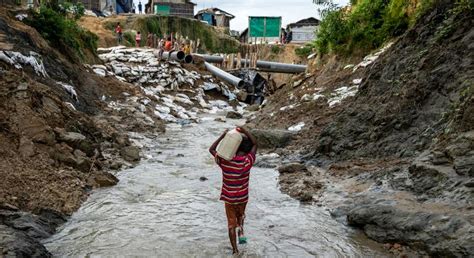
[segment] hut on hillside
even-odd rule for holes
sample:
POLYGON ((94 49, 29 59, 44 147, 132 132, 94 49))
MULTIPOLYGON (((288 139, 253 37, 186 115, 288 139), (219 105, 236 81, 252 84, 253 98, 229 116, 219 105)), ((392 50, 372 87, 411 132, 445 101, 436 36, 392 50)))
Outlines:
POLYGON ((212 26, 220 27, 225 28, 230 28, 230 21, 235 18, 235 16, 218 8, 208 8, 206 9, 200 10, 194 17, 197 19, 207 23, 212 26))
POLYGON ((299 21, 295 23, 288 24, 287 27, 287 31, 291 31, 292 33, 292 43, 305 43, 314 40, 317 36, 317 32, 319 28, 320 22, 318 19, 311 17, 310 18, 304 19, 299 21))
POLYGON ((193 18, 194 14, 194 8, 197 5, 189 0, 148 0, 148 2, 145 6, 145 12, 149 14, 156 14, 166 16, 176 16, 189 18, 193 18))

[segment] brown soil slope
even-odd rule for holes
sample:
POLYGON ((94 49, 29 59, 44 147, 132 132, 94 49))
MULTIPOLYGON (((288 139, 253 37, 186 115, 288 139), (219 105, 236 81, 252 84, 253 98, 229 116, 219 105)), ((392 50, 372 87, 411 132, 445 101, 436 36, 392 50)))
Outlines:
POLYGON ((306 126, 297 137, 296 145, 305 147, 304 153, 318 157, 330 157, 341 160, 363 157, 377 158, 390 156, 403 157, 412 157, 424 150, 428 149, 436 137, 445 138, 444 133, 452 134, 474 129, 472 106, 474 70, 472 45, 473 39, 473 17, 471 12, 451 14, 451 3, 439 6, 402 37, 372 65, 365 69, 360 69, 354 73, 349 69, 342 69, 349 61, 332 59, 326 61, 324 66, 319 66, 314 74, 293 79, 288 86, 270 98, 269 104, 255 122, 263 127, 272 126, 283 129, 302 121, 306 122, 306 126), (306 94, 321 90, 321 94, 327 96, 332 90, 344 86, 350 86, 353 79, 364 78, 356 97, 346 99, 338 106, 329 109, 325 102, 299 101, 306 94), (294 105, 293 109, 280 110, 280 107, 294 105))
MULTIPOLYGON (((129 162, 139 160, 138 149, 132 146, 127 135, 128 128, 139 125, 137 117, 124 111, 120 113, 107 107, 105 100, 111 101, 124 99, 123 93, 138 96, 142 94, 131 85, 121 82, 113 77, 101 78, 82 64, 68 58, 68 53, 60 53, 44 40, 37 31, 14 18, 14 14, 0 9, 0 187, 0 256, 35 256, 46 257, 50 255, 38 241, 53 234, 57 226, 66 221, 64 215, 68 215, 77 210, 93 188, 114 185, 118 180, 106 171, 112 168, 119 169, 123 164, 132 165, 124 161, 129 152, 136 155, 129 162), (118 123, 124 117, 128 123, 118 123)), ((162 121, 155 121, 157 126, 152 130, 163 131, 162 121)))
POLYGON ((295 132, 294 139, 288 148, 276 150, 280 154, 289 154, 282 159, 298 162, 283 165, 281 169, 289 166, 298 168, 280 174, 282 190, 303 201, 316 202, 327 207, 333 216, 361 228, 371 238, 380 242, 402 244, 427 253, 435 257, 468 257, 473 253, 474 147, 474 17, 472 9, 458 6, 452 1, 440 0, 418 21, 416 25, 395 41, 387 51, 367 67, 353 70, 353 61, 333 57, 316 66, 317 71, 310 75, 301 75, 293 77, 289 84, 271 97, 261 113, 249 125, 263 129, 287 129, 291 126, 304 122, 303 130, 295 132), (335 94, 349 88, 356 89, 338 104, 329 106, 335 94), (355 81, 363 80, 357 89, 355 81))
POLYGON ((436 137, 441 137, 444 133, 452 134, 474 130, 473 98, 474 66, 473 38, 474 34, 474 17, 471 11, 448 16, 449 4, 438 8, 422 20, 395 44, 368 72, 355 99, 346 106, 321 133, 316 151, 325 154, 333 152, 339 159, 362 157, 382 157, 394 155, 401 157, 410 157, 430 147, 436 137))

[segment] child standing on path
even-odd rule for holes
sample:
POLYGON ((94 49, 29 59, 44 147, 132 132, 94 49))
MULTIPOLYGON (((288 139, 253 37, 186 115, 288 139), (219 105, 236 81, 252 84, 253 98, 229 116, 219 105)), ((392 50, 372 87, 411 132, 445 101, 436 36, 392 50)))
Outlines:
POLYGON ((122 29, 119 22, 118 24, 117 22, 117 25, 115 29, 115 33, 117 34, 117 39, 118 45, 121 45, 122 43, 122 29))
POLYGON ((136 35, 136 47, 138 48, 140 47, 141 39, 141 35, 139 30, 136 35))
POLYGON ((217 146, 226 135, 227 129, 213 144, 208 151, 215 157, 216 162, 222 171, 223 181, 220 200, 224 201, 228 225, 228 232, 233 251, 233 254, 238 254, 237 240, 236 235, 239 237, 239 244, 244 244, 247 240, 244 234, 244 227, 245 211, 248 200, 250 171, 256 160, 257 142, 253 135, 243 128, 236 128, 242 135, 243 139, 234 158, 230 161, 219 157, 216 150, 217 146))

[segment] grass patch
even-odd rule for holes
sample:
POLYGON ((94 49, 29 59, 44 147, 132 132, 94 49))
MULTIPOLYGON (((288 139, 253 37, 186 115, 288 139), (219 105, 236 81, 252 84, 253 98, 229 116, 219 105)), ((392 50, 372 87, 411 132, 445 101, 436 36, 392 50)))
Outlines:
POLYGON ((295 54, 302 58, 307 58, 312 52, 313 46, 311 45, 305 45, 305 46, 298 48, 295 49, 295 54))
POLYGON ((130 47, 134 47, 135 45, 135 33, 131 31, 127 31, 123 33, 123 40, 124 45, 130 47))
POLYGON ((282 52, 282 48, 278 45, 273 45, 271 48, 271 53, 277 55, 281 53, 282 52))
MULTIPOLYGON (((122 27, 124 30, 124 38, 128 44, 134 44, 134 37, 131 42, 127 33, 130 33, 134 35, 135 31, 140 31, 142 35, 142 39, 146 39, 149 33, 157 34, 160 37, 178 32, 182 36, 191 40, 197 41, 199 38, 202 51, 203 50, 207 50, 214 53, 234 53, 238 52, 239 42, 232 38, 216 31, 215 29, 198 21, 194 20, 177 17, 167 16, 150 15, 145 17, 137 17, 131 22, 121 22, 122 27)), ((109 22, 104 25, 104 27, 111 31, 114 31, 116 24, 115 22, 109 22)))
POLYGON ((330 53, 349 55, 356 51, 362 53, 366 53, 381 46, 385 41, 402 34, 415 22, 412 22, 425 13, 432 7, 435 0, 421 0, 421 2, 415 2, 412 0, 359 0, 355 1, 350 12, 345 9, 335 9, 327 12, 322 22, 318 37, 314 44, 318 51, 323 54, 330 53))
POLYGON ((81 17, 80 11, 76 12, 74 5, 64 5, 68 8, 66 9, 62 6, 51 6, 42 5, 38 11, 31 10, 29 16, 25 21, 25 23, 34 28, 52 45, 73 58, 78 58, 83 61, 86 56, 85 50, 95 54, 97 47, 98 37, 89 31, 84 29, 77 24, 76 20, 81 17), (73 10, 72 12, 66 10, 73 10))

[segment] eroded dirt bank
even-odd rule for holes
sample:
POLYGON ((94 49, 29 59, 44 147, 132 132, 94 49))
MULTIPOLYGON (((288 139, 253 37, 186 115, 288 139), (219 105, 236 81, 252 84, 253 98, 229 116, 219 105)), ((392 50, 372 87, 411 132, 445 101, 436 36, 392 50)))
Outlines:
POLYGON ((83 64, 54 49, 33 29, 15 18, 15 13, 1 10, 0 18, 0 178, 0 256, 36 256, 47 257, 51 254, 40 244, 41 240, 51 236, 86 199, 93 188, 115 185, 118 181, 113 171, 134 167, 144 155, 141 151, 142 146, 130 137, 136 133, 148 133, 159 137, 165 130, 164 124, 168 122, 182 124, 198 122, 197 114, 204 108, 209 112, 225 108, 241 110, 242 106, 237 103, 229 104, 229 86, 207 75, 175 62, 159 62, 151 51, 143 49, 127 49, 123 47, 101 50, 101 56, 94 56, 94 60, 102 60, 103 64, 91 65, 83 64))
POLYGON ((283 190, 300 200, 326 206, 338 220, 363 229, 367 235, 377 241, 387 243, 395 252, 403 249, 399 244, 424 251, 433 256, 468 256, 474 252, 473 202, 474 150, 473 82, 474 78, 473 51, 474 34, 472 11, 453 12, 454 3, 440 1, 413 28, 392 43, 357 62, 338 57, 319 59, 315 64, 316 73, 293 78, 290 83, 271 97, 258 116, 249 121, 249 126, 259 128, 270 153, 260 161, 260 166, 278 166, 282 158, 286 164, 280 168, 280 184, 283 190), (281 131, 267 130, 275 127, 281 131))
MULTIPOLYGON (((125 166, 131 166, 139 157, 126 134, 133 124, 143 124, 142 120, 126 112, 119 112, 108 107, 107 102, 124 100, 124 93, 131 95, 141 95, 140 91, 114 78, 101 78, 79 63, 53 48, 33 29, 14 18, 14 14, 2 9, 0 13, 0 124, 0 196, 0 250, 1 255, 26 256, 50 256, 45 248, 40 245, 38 241, 51 235, 57 226, 65 221, 66 216, 77 210, 92 188, 114 185, 118 180, 107 171, 125 166), (124 117, 131 122, 127 124, 117 124, 124 117)), ((163 131, 164 127, 159 118, 152 122, 154 131, 163 131)))

